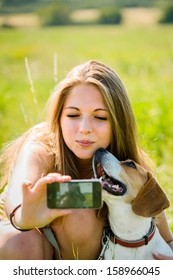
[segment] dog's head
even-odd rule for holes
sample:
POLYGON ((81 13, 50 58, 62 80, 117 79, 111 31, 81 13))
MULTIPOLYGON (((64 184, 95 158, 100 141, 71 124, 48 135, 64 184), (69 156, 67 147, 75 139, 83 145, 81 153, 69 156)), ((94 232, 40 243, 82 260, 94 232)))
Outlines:
POLYGON ((101 148, 96 151, 93 160, 93 169, 96 177, 101 179, 101 183, 104 190, 106 190, 108 194, 112 195, 116 198, 123 198, 126 203, 131 203, 133 212, 137 215, 147 217, 151 217, 155 216, 164 210, 164 209, 169 207, 169 201, 166 195, 159 185, 155 178, 153 177, 152 173, 148 171, 132 160, 120 161, 113 155, 109 152, 102 148, 101 148))

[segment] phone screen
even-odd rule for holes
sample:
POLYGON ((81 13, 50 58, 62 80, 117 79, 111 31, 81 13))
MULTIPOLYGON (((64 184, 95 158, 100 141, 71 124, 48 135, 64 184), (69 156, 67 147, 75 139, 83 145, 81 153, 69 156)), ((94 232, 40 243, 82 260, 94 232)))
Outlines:
POLYGON ((94 208, 96 209, 101 208, 102 204, 102 190, 101 185, 99 180, 72 180, 72 181, 61 183, 55 182, 51 184, 47 184, 47 204, 48 208, 59 208, 63 209, 74 208, 94 208))

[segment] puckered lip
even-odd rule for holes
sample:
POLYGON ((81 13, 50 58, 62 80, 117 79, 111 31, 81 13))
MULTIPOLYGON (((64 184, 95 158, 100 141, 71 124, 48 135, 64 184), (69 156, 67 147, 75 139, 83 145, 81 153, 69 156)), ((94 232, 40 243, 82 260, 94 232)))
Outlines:
MULTIPOLYGON (((120 196, 124 195, 127 191, 127 189, 126 185, 122 183, 122 182, 115 178, 115 175, 112 174, 111 176, 107 174, 104 168, 104 160, 102 160, 102 156, 103 154, 103 150, 101 151, 102 155, 100 156, 101 155, 94 157, 93 162, 94 160, 93 165, 94 173, 97 178, 100 178, 101 184, 104 190, 105 190, 109 193, 116 196, 120 196), (102 165, 101 162, 101 160, 102 161, 102 165)), ((99 153, 99 152, 100 151, 96 152, 99 153)))
POLYGON ((77 143, 82 146, 89 146, 93 144, 94 142, 95 141, 85 140, 76 140, 77 143))

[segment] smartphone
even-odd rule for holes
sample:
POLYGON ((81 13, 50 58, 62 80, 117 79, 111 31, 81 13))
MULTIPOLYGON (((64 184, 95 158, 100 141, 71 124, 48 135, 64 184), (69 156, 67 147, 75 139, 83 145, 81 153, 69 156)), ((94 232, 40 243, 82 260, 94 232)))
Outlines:
POLYGON ((56 182, 49 184, 47 184, 47 204, 48 208, 55 209, 55 208, 66 209, 71 209, 76 208, 74 209, 86 208, 97 209, 101 208, 102 204, 102 189, 100 181, 97 179, 93 179, 91 180, 72 180, 68 182, 66 182, 60 183, 56 182))

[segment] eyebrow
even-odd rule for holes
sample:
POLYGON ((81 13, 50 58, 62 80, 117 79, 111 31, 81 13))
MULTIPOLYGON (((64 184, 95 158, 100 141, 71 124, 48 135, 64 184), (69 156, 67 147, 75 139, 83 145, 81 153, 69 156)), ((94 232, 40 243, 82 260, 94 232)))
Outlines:
MULTIPOLYGON (((74 109, 78 111, 80 111, 80 109, 76 107, 70 106, 63 109, 66 109, 64 110, 69 109, 74 109)), ((102 108, 98 108, 94 110, 94 112, 101 111, 106 111, 107 113, 107 109, 102 108)))

